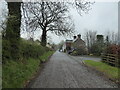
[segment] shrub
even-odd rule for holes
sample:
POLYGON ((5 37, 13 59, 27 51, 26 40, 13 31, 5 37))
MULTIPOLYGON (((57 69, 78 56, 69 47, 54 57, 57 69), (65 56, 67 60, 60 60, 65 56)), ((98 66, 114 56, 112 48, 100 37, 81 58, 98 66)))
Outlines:
POLYGON ((5 60, 7 60, 11 59, 11 55, 9 51, 10 51, 10 42, 8 40, 4 40, 3 38, 2 43, 2 61, 4 64, 5 60))
POLYGON ((85 55, 87 53, 85 49, 81 47, 81 48, 76 49, 77 55, 85 55))
POLYGON ((70 54, 73 55, 77 55, 77 51, 74 51, 70 54))
POLYGON ((120 53, 120 48, 119 50, 120 46, 113 44, 111 45, 109 45, 106 50, 108 52, 106 53, 113 54, 118 54, 119 51, 120 53))
MULTIPOLYGON (((25 40, 21 38, 19 48, 20 46, 19 51, 20 55, 20 59, 24 59, 25 57, 25 59, 32 58, 36 59, 40 57, 38 56, 42 56, 45 52, 47 52, 51 50, 47 47, 44 47, 42 46, 38 43, 33 41, 27 40, 25 40)), ((3 45, 2 50, 2 59, 4 64, 6 62, 4 61, 13 60, 11 56, 11 52, 14 56, 14 53, 12 53, 11 46, 10 42, 8 40, 4 39, 3 40, 2 47, 3 45)))
POLYGON ((100 56, 101 54, 101 52, 102 54, 105 49, 105 45, 104 47, 103 43, 97 43, 99 42, 95 43, 91 46, 91 53, 97 56, 100 56))
POLYGON ((33 43, 30 41, 26 41, 22 40, 21 43, 21 47, 20 45, 21 49, 21 57, 26 58, 39 58, 39 56, 43 55, 48 49, 47 48, 37 44, 33 42, 33 43))

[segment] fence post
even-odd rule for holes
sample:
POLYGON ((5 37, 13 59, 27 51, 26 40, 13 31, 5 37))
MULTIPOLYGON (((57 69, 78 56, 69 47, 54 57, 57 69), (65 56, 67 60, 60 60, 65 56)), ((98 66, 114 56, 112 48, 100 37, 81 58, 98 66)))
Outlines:
POLYGON ((110 54, 105 54, 102 56, 102 60, 105 64, 106 63, 110 65, 114 65, 116 67, 120 67, 119 63, 120 65, 120 60, 118 55, 110 54))
POLYGON ((118 56, 116 54, 115 60, 116 58, 115 62, 116 60, 115 65, 117 68, 119 66, 118 62, 119 64, 118 60, 118 56))

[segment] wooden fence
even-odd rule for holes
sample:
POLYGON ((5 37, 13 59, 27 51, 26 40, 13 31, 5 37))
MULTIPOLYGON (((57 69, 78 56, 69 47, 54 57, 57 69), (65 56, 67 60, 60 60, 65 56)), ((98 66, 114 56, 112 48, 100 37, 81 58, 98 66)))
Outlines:
POLYGON ((108 64, 116 67, 120 67, 120 58, 119 60, 118 55, 110 54, 106 54, 102 55, 102 61, 108 64))

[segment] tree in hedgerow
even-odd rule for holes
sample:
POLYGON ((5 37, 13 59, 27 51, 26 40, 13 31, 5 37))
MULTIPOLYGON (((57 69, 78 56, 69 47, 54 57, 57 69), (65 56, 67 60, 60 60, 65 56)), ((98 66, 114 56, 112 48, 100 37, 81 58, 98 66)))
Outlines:
POLYGON ((69 35, 73 33, 74 33, 74 25, 72 20, 71 20, 68 11, 69 13, 69 7, 70 5, 77 9, 79 13, 80 12, 82 11, 86 12, 88 11, 91 4, 90 2, 81 1, 77 0, 73 0, 75 1, 70 3, 66 2, 55 2, 49 1, 45 2, 44 0, 41 0, 41 2, 28 2, 23 4, 23 8, 24 18, 26 25, 27 26, 29 27, 28 31, 32 30, 31 31, 31 32, 35 31, 37 29, 42 30, 42 35, 41 44, 44 46, 46 46, 47 38, 46 39, 47 35, 47 32, 51 32, 56 34, 57 35, 69 35))
POLYGON ((3 46, 3 60, 5 59, 9 59, 18 60, 20 56, 19 46, 20 34, 21 18, 21 2, 9 2, 9 0, 6 0, 8 5, 8 16, 6 24, 5 34, 3 39, 6 39, 3 41, 3 44, 6 44, 4 45, 3 46))

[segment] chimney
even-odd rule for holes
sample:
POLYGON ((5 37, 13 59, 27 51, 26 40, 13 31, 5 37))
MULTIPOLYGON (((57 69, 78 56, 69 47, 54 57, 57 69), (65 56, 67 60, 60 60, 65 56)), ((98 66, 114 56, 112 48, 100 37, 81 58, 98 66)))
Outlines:
POLYGON ((75 39, 78 37, 74 36, 72 37, 75 39))
POLYGON ((77 37, 81 39, 81 34, 76 35, 79 36, 77 37))

